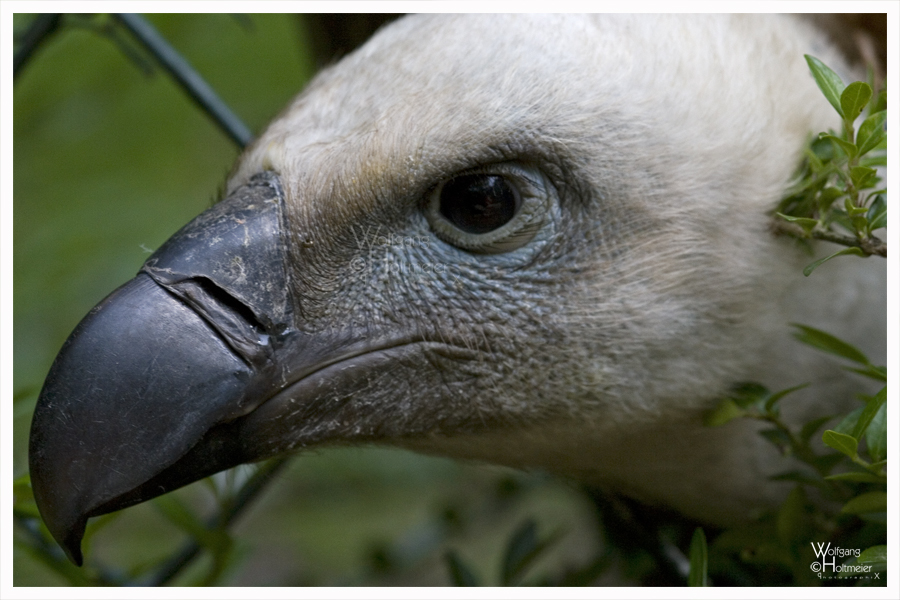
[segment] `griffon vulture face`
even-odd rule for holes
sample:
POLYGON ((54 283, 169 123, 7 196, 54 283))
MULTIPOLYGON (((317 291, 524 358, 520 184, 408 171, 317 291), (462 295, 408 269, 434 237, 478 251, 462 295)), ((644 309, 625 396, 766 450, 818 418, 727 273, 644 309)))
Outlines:
MULTIPOLYGON (((823 321, 846 309, 794 284, 800 258, 767 231, 767 215, 789 179, 808 133, 838 125, 808 74, 802 54, 812 52, 833 66, 842 63, 815 33, 793 19, 758 16, 459 16, 408 17, 380 31, 367 45, 318 76, 247 150, 228 181, 226 198, 183 228, 150 257, 138 275, 95 307, 66 342, 49 375, 33 419, 30 458, 35 495, 49 528, 77 562, 86 518, 135 504, 225 468, 323 444, 380 443, 524 467, 539 467, 609 486, 716 522, 733 518, 774 497, 761 483, 766 459, 751 430, 704 431, 699 417, 731 383, 744 379, 781 382, 789 356, 792 369, 807 360, 781 336, 795 309, 823 321)), ((854 318, 871 321, 872 340, 884 340, 882 315, 876 311, 854 318)), ((881 278, 875 267, 848 276, 881 278)))

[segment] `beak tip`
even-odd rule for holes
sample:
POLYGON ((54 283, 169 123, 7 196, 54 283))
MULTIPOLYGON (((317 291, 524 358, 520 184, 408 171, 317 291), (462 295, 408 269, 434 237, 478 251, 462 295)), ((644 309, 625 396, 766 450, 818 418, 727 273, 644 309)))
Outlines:
POLYGON ((83 564, 83 556, 81 548, 81 544, 84 528, 84 522, 82 522, 80 527, 81 533, 76 533, 75 531, 71 531, 69 535, 67 535, 61 545, 64 550, 66 555, 76 566, 81 567, 83 564))

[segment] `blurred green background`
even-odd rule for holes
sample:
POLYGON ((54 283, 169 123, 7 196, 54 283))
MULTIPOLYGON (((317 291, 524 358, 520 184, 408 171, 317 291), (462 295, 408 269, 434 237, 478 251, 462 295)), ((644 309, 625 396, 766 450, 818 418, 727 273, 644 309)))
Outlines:
MULTIPOLYGON (((31 414, 43 380, 57 351, 76 324, 100 299, 133 276, 152 250, 214 201, 239 150, 161 70, 147 76, 104 31, 111 19, 102 16, 66 18, 62 28, 41 48, 16 80, 14 94, 14 315, 15 476, 27 473, 27 441, 31 414)), ((596 555, 598 545, 592 505, 578 489, 549 478, 419 456, 393 449, 347 449, 321 450, 298 457, 234 528, 236 544, 228 570, 217 583, 236 585, 449 584, 444 551, 451 547, 491 585, 506 542, 527 517, 537 517, 539 534, 559 533, 564 537, 534 570, 559 573, 566 565, 582 565, 596 555)), ((149 19, 256 133, 299 91, 315 70, 313 57, 322 22, 284 15, 149 15, 149 19)), ((106 572, 127 579, 174 552, 187 538, 155 501, 120 512, 90 539, 84 573, 106 572)), ((17 542, 14 565, 16 586, 67 585, 67 580, 17 542)), ((175 494, 197 514, 209 514, 215 505, 214 484, 200 482, 175 494)), ((175 583, 191 583, 207 566, 202 562, 175 583)), ((31 15, 16 15, 16 32, 27 29, 31 15)), ((242 466, 243 471, 215 480, 221 485, 253 468, 242 466)), ((125 31, 118 31, 123 42, 135 48, 125 31)))

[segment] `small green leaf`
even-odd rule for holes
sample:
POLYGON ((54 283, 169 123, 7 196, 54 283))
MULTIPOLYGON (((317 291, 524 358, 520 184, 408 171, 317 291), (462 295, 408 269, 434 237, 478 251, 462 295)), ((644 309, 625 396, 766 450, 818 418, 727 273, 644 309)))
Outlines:
MULTIPOLYGON (((882 402, 877 412, 873 417, 865 432, 865 437, 869 454, 873 461, 878 462, 884 460, 887 456, 887 422, 886 413, 887 409, 886 402, 882 402)), ((876 396, 886 397, 886 386, 876 396)))
POLYGON ((849 457, 852 459, 857 457, 858 440, 854 437, 831 430, 826 430, 823 434, 822 439, 823 443, 849 457))
MULTIPOLYGON (((887 165, 887 161, 886 154, 882 153, 874 155, 870 155, 862 157, 859 161, 860 165, 872 167, 885 166, 887 165)), ((879 147, 883 147, 885 143, 883 140, 879 147)))
POLYGON ((453 585, 467 587, 476 587, 480 585, 477 577, 474 573, 461 559, 455 551, 451 550, 446 552, 444 557, 450 573, 450 578, 453 585))
POLYGON ((886 382, 887 378, 886 367, 880 366, 869 365, 863 368, 845 367, 845 369, 878 381, 886 382))
POLYGON ((804 424, 799 434, 800 439, 805 442, 808 442, 811 438, 825 423, 834 417, 830 415, 826 415, 815 419, 804 424))
POLYGON ((795 338, 801 342, 819 349, 842 357, 864 365, 869 365, 869 360, 862 352, 852 345, 832 335, 818 329, 805 325, 793 323, 792 326, 796 327, 799 331, 795 333, 795 338))
POLYGON ((789 394, 809 386, 809 383, 804 383, 774 393, 767 399, 764 406, 764 410, 767 412, 772 412, 775 408, 776 403, 782 398, 789 394))
POLYGON ((874 396, 868 400, 851 434, 851 436, 858 440, 861 439, 875 416, 886 402, 886 385, 874 396))
POLYGON ((798 485, 792 490, 779 509, 776 519, 776 528, 779 541, 787 546, 802 536, 803 530, 805 525, 806 499, 802 486, 798 485))
POLYGON ((817 219, 790 216, 777 212, 776 215, 792 223, 794 223, 802 227, 807 234, 815 228, 819 223, 817 219))
POLYGON ((876 491, 863 494, 852 499, 845 504, 841 511, 842 513, 857 514, 876 512, 883 512, 887 510, 887 492, 876 491))
POLYGON ((864 207, 856 206, 851 198, 847 197, 844 201, 844 207, 846 211, 849 216, 854 217, 861 215, 867 212, 868 209, 864 207))
POLYGON ((826 476, 825 480, 849 481, 863 483, 886 483, 886 477, 880 477, 871 473, 860 471, 852 471, 854 472, 849 472, 826 476))
POLYGON ((856 560, 857 564, 870 564, 887 563, 887 545, 876 545, 878 546, 873 546, 864 550, 856 560))
POLYGON ((883 194, 877 194, 869 208, 867 215, 867 219, 869 222, 871 232, 887 226, 887 214, 886 199, 883 194))
POLYGON ((705 535, 702 529, 698 527, 693 534, 689 552, 690 568, 688 579, 688 585, 692 587, 703 587, 708 586, 708 549, 705 535))
POLYGON ((733 386, 730 391, 729 396, 736 404, 739 408, 748 408, 755 404, 762 405, 769 396, 770 392, 766 387, 754 382, 742 382, 733 386))
POLYGON ((839 453, 830 453, 828 454, 816 456, 806 461, 807 462, 820 473, 824 474, 830 472, 836 465, 845 460, 845 457, 839 453))
POLYGON ((823 139, 830 141, 843 151, 845 155, 852 159, 857 155, 858 149, 856 145, 834 135, 823 133, 819 136, 823 139))
POLYGON ((866 83, 858 81, 850 84, 841 92, 840 103, 844 118, 851 122, 856 119, 868 103, 872 95, 872 88, 866 83))
POLYGON ((871 111, 874 114, 882 111, 886 111, 887 107, 887 94, 886 90, 881 90, 878 94, 871 111))
POLYGON ((778 474, 770 477, 770 481, 788 481, 796 483, 800 483, 817 487, 822 487, 822 480, 821 478, 806 472, 796 470, 778 474))
POLYGON ((857 166, 850 169, 851 182, 852 180, 857 190, 861 190, 867 187, 871 187, 871 183, 874 182, 877 177, 877 171, 872 168, 861 166, 857 166))
POLYGON ((704 416, 704 425, 708 427, 713 427, 720 426, 734 419, 745 415, 746 411, 742 409, 730 398, 726 398, 719 403, 715 408, 704 416))
POLYGON ((812 171, 816 173, 822 170, 824 166, 822 157, 818 156, 822 148, 828 148, 829 155, 833 154, 833 149, 830 144, 822 144, 820 140, 815 139, 813 148, 809 148, 805 149, 805 154, 809 162, 809 166, 812 171), (819 152, 815 151, 817 148, 819 152))
POLYGON ((539 540, 537 534, 537 525, 534 520, 528 519, 523 524, 511 537, 505 553, 501 575, 501 585, 506 586, 515 585, 524 573, 544 550, 559 539, 559 533, 552 534, 543 540, 539 540))
POLYGON ((846 193, 842 190, 833 186, 823 188, 819 194, 817 203, 819 210, 823 213, 828 210, 834 202, 846 193))
POLYGON ((860 406, 849 413, 834 427, 831 429, 833 430, 846 435, 851 435, 855 428, 859 418, 865 408, 864 406, 860 406))
POLYGON ((810 55, 804 55, 810 70, 818 86, 826 98, 842 118, 845 116, 842 110, 840 98, 845 87, 840 77, 832 70, 818 59, 810 55))
POLYGON ((879 145, 886 135, 884 127, 887 115, 888 114, 884 111, 873 114, 866 118, 860 126, 857 135, 857 144, 860 155, 864 155, 879 145))
POLYGON ((865 256, 865 253, 859 247, 849 247, 841 250, 807 265, 803 270, 804 276, 809 276, 813 271, 824 263, 838 256, 851 254, 859 256, 865 256))
POLYGON ((789 435, 782 430, 777 428, 763 429, 758 433, 775 446, 784 451, 786 451, 791 448, 791 440, 789 435))

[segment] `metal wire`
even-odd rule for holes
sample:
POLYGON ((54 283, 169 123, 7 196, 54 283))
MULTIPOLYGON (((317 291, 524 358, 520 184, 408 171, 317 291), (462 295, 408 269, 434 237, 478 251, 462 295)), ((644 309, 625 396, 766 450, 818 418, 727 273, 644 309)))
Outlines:
POLYGON ((211 87, 179 52, 172 47, 167 41, 146 19, 136 14, 125 13, 114 15, 135 37, 194 101, 201 107, 233 141, 242 148, 249 144, 254 136, 250 130, 219 97, 211 87))

